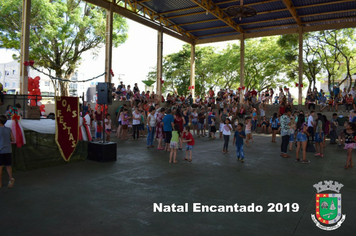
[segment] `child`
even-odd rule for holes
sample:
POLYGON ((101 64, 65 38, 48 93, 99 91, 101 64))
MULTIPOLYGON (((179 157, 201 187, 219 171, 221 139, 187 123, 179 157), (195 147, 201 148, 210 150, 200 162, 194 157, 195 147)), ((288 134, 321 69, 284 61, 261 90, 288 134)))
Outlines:
POLYGON ((140 108, 141 118, 139 128, 140 137, 144 137, 143 138, 145 137, 144 131, 145 133, 144 123, 146 115, 145 110, 141 110, 140 108))
POLYGON ((295 118, 297 114, 296 112, 295 112, 290 119, 290 133, 289 146, 289 150, 292 151, 292 149, 295 137, 295 133, 296 125, 295 118))
POLYGON ((102 138, 102 131, 103 129, 101 121, 97 121, 97 129, 95 134, 96 140, 96 141, 100 141, 102 138))
POLYGON ((175 124, 174 126, 174 130, 172 132, 172 137, 170 143, 170 156, 169 163, 178 163, 178 161, 176 159, 178 146, 178 142, 180 142, 180 132, 179 130, 180 128, 178 124, 175 124))
POLYGON ((104 119, 105 123, 105 131, 107 135, 106 140, 106 141, 110 142, 110 136, 112 127, 111 123, 112 123, 110 118, 110 114, 107 114, 105 120, 104 119))
POLYGON ((274 113, 273 117, 271 118, 270 122, 272 129, 272 141, 270 142, 275 143, 276 143, 276 134, 278 129, 279 121, 277 117, 277 113, 274 113))
POLYGON ((121 116, 122 131, 121 140, 123 140, 123 141, 127 139, 128 126, 130 122, 129 121, 130 118, 128 114, 128 110, 125 108, 122 113, 121 116))
POLYGON ((195 146, 195 141, 192 134, 190 132, 190 127, 188 126, 186 126, 183 132, 183 142, 185 142, 187 143, 186 150, 186 158, 185 156, 184 160, 188 160, 190 162, 192 161, 192 151, 194 144, 195 146), (188 151, 189 153, 190 158, 188 159, 188 151))
POLYGON ((228 150, 229 139, 231 134, 232 127, 230 123, 230 121, 227 117, 223 125, 222 132, 224 139, 224 144, 222 153, 226 153, 230 152, 228 150))
POLYGON ((245 128, 245 133, 247 137, 246 141, 246 145, 247 147, 251 146, 249 144, 249 140, 251 140, 253 142, 251 130, 252 125, 251 121, 251 117, 246 117, 245 120, 246 127, 245 128))
POLYGON ((328 110, 329 112, 331 108, 331 111, 333 111, 334 105, 334 100, 332 96, 331 95, 328 101, 328 110))
POLYGON ((11 142, 15 141, 14 137, 10 128, 4 126, 7 120, 6 116, 4 115, 0 115, 0 141, 1 139, 0 146, 0 187, 2 187, 2 171, 5 164, 9 177, 8 188, 12 188, 14 184, 15 180, 12 175, 12 169, 11 164, 12 166, 11 151, 11 142))
POLYGON ((210 131, 210 135, 212 139, 213 139, 217 138, 215 136, 216 130, 215 121, 216 123, 216 118, 214 117, 215 118, 211 118, 210 131))
POLYGON ((325 122, 323 118, 321 113, 318 113, 317 116, 318 117, 316 121, 315 139, 315 144, 316 152, 315 156, 318 156, 323 157, 323 146, 324 136, 325 122))
POLYGON ((241 162, 244 163, 244 157, 245 159, 243 148, 243 139, 247 138, 246 137, 245 133, 243 130, 243 124, 241 123, 240 122, 237 126, 234 136, 233 143, 235 143, 236 147, 237 157, 237 159, 239 162, 241 158, 241 162), (236 139, 236 143, 235 141, 236 139))
POLYGON ((344 149, 348 150, 347 151, 347 159, 345 167, 345 169, 352 168, 353 166, 352 155, 352 151, 356 146, 355 144, 356 140, 356 125, 353 123, 347 122, 346 120, 345 124, 346 128, 345 131, 344 129, 342 135, 345 141, 345 145, 344 149))
POLYGON ((264 109, 265 105, 265 101, 264 100, 261 104, 260 102, 259 109, 260 113, 260 117, 264 117, 265 115, 265 110, 264 109))
POLYGON ((252 122, 251 120, 252 124, 252 131, 256 132, 257 124, 257 120, 258 116, 257 118, 257 113, 255 108, 253 108, 252 115, 252 122))
POLYGON ((265 116, 263 116, 260 123, 261 127, 261 129, 260 133, 268 133, 267 130, 267 121, 265 116))
POLYGON ((310 161, 306 159, 306 150, 308 138, 309 134, 310 135, 307 130, 307 123, 305 122, 305 118, 303 113, 300 113, 298 117, 298 120, 296 126, 296 133, 297 131, 296 139, 297 143, 296 152, 296 160, 294 160, 298 162, 300 161, 299 156, 299 152, 301 148, 302 150, 302 154, 303 156, 302 163, 307 164, 311 163, 310 162, 310 161))

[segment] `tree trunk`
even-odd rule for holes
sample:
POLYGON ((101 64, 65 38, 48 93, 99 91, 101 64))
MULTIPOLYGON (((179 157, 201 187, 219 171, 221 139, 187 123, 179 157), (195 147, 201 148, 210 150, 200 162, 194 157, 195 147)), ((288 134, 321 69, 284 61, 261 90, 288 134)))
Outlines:
POLYGON ((69 96, 69 82, 59 81, 60 88, 60 92, 61 96, 69 96))

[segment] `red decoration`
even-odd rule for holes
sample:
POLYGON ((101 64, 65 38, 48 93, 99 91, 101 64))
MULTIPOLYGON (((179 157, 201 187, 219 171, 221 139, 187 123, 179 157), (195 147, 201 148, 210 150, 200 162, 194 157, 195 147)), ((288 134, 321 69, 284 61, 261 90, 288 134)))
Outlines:
POLYGON ((303 88, 303 84, 300 84, 300 87, 303 88))
POLYGON ((114 74, 112 69, 110 69, 110 73, 113 78, 114 76, 114 74))
POLYGON ((245 90, 245 86, 244 87, 243 85, 242 90, 245 90))
POLYGON ((194 86, 192 86, 192 89, 194 89, 194 86))
POLYGON ((300 84, 296 83, 296 87, 299 87, 299 85, 300 84))
POLYGON ((33 66, 34 65, 34 61, 32 60, 30 60, 29 63, 30 66, 33 66))
POLYGON ((240 87, 239 86, 238 91, 241 91, 242 88, 240 87))
POLYGON ((188 90, 191 90, 191 86, 190 87, 189 85, 188 90))
POLYGON ((28 61, 26 61, 23 63, 25 66, 29 66, 30 65, 28 61))

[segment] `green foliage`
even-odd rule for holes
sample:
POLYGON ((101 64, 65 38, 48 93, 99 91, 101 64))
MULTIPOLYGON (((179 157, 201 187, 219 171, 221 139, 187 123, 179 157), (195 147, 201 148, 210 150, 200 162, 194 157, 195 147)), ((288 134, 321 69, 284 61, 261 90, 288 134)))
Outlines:
MULTIPOLYGON (((80 63, 82 53, 91 50, 95 56, 99 50, 105 43, 106 29, 106 11, 81 0, 32 0, 31 10, 30 51, 30 60, 34 60, 37 65, 55 71, 56 76, 67 79, 70 78, 80 63)), ((0 0, 0 41, 0 48, 20 50, 21 34, 22 0, 0 0)), ((128 27, 125 19, 114 13, 113 31, 113 46, 117 47, 126 41, 128 27)), ((61 84, 61 91, 65 93, 66 84, 61 84)))
MULTIPOLYGON (((255 89, 260 91, 270 87, 287 86, 291 86, 299 80, 298 72, 299 46, 299 37, 296 33, 291 35, 286 35, 245 40, 244 77, 244 86, 250 89, 255 89)), ((351 87, 351 75, 356 71, 356 65, 352 56, 356 53, 355 48, 356 38, 355 29, 343 29, 309 33, 303 34, 303 67, 304 77, 308 79, 309 83, 309 87, 315 87, 316 81, 322 77, 328 76, 330 85, 337 78, 341 78, 343 74, 346 75, 342 82, 348 79, 351 87)), ((233 44, 229 44, 226 48, 220 51, 213 47, 196 47, 196 84, 195 88, 196 95, 204 95, 211 86, 215 89, 219 87, 223 88, 236 89, 240 86, 240 45, 233 44)), ((180 94, 187 94, 190 83, 190 45, 184 45, 182 51, 165 56, 163 66, 163 71, 165 82, 163 86, 163 91, 172 92, 176 90, 180 94)), ((148 78, 155 79, 156 75, 154 71, 150 71, 148 78)))
MULTIPOLYGON (((354 46, 356 42, 355 32, 355 28, 349 28, 347 29, 333 30, 305 33, 303 35, 303 69, 305 77, 309 80, 309 87, 315 87, 315 84, 318 78, 327 77, 330 91, 330 85, 334 84, 337 79, 341 84, 348 80, 349 88, 350 89, 352 83, 351 76, 355 71, 355 61, 353 60, 353 56, 356 52, 354 46)), ((298 74, 298 34, 292 35, 281 35, 278 41, 278 45, 284 50, 285 50, 284 57, 287 63, 286 68, 286 72, 289 77, 293 75, 294 76, 298 74)))

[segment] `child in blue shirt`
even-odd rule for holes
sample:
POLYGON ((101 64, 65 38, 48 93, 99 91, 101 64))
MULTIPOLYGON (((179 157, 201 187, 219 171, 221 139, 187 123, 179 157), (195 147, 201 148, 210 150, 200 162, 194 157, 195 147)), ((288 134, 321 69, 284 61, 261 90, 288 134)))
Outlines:
POLYGON ((245 142, 242 140, 246 138, 246 135, 244 131, 243 130, 243 124, 241 123, 240 122, 237 126, 234 136, 233 143, 235 143, 236 146, 237 160, 240 161, 240 159, 243 164, 244 162, 244 157, 245 159, 243 148, 243 143, 245 142))

